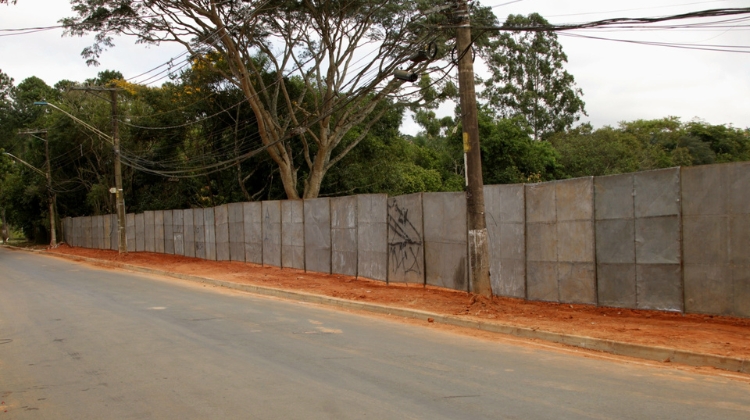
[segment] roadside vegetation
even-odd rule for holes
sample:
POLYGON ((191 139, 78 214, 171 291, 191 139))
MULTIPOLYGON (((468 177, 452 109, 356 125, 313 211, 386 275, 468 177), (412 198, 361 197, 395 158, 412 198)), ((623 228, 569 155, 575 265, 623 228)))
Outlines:
MULTIPOLYGON (((140 84, 125 80, 118 70, 104 70, 94 80, 62 80, 51 86, 34 76, 17 83, 0 70, 0 153, 0 170, 0 214, 4 223, 33 241, 47 242, 49 227, 46 179, 28 166, 46 171, 45 140, 49 144, 52 185, 59 217, 115 213, 115 200, 109 190, 114 184, 112 145, 67 115, 34 103, 46 100, 105 134, 113 132, 109 101, 78 88, 89 85, 118 88, 118 120, 122 149, 124 194, 128 212, 214 206, 231 202, 373 193, 395 195, 419 192, 464 190, 464 166, 459 116, 437 117, 434 110, 444 101, 457 100, 457 90, 449 78, 439 79, 439 62, 450 62, 450 35, 432 40, 440 46, 436 61, 421 65, 421 78, 415 83, 394 82, 390 74, 370 83, 368 91, 328 89, 345 83, 335 78, 328 80, 316 38, 283 51, 289 60, 309 58, 319 66, 297 74, 270 58, 271 49, 249 44, 250 54, 229 58, 226 48, 190 48, 186 61, 165 80, 140 84), (409 114, 422 128, 414 137, 398 131, 409 114), (264 85, 277 96, 252 95, 253 87, 264 85), (47 130, 45 135, 24 133, 36 130, 47 130), (254 74, 246 80, 242 71, 254 74)), ((498 35, 483 35, 476 40, 476 55, 490 68, 490 75, 476 84, 480 95, 479 124, 485 184, 536 182, 592 175, 605 175, 669 167, 750 160, 750 129, 668 117, 656 120, 623 121, 616 126, 595 128, 579 121, 586 116, 584 94, 565 69, 566 57, 553 32, 504 32, 498 35)), ((114 12, 95 14, 117 1, 78 1, 80 14, 64 22, 72 34, 124 30, 105 25, 138 25, 144 22, 122 20, 114 12)), ((368 12, 372 23, 375 42, 390 42, 387 34, 377 39, 378 30, 395 24, 403 33, 414 29, 410 24, 397 25, 368 2, 355 2, 343 12, 341 25, 353 25, 368 12)), ((265 28, 269 31, 315 31, 316 27, 293 27, 293 23, 307 16, 315 22, 313 11, 301 6, 285 11, 286 26, 265 28)), ((504 25, 546 25, 544 18, 534 13, 528 16, 509 15, 504 25)), ((412 23, 415 11, 430 7, 426 2, 415 2, 413 9, 402 5, 387 12, 412 23)), ((403 45, 365 65, 397 67, 389 58, 412 52, 403 45)), ((489 8, 476 7, 472 19, 490 24, 499 22, 489 8)), ((239 34, 236 43, 253 34, 239 34)), ((93 49, 92 60, 102 51, 93 49)))

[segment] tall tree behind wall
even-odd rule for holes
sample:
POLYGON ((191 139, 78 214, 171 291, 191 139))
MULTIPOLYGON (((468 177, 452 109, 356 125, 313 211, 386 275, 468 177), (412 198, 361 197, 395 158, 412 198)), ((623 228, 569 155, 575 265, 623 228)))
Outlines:
MULTIPOLYGON (((567 57, 554 32, 541 30, 519 30, 515 31, 502 32, 493 38, 487 62, 492 75, 484 81, 484 89, 480 95, 500 117, 507 118, 522 117, 528 123, 534 139, 538 140, 553 132, 559 132, 571 127, 585 112, 581 89, 576 87, 574 77, 564 69, 567 57)), ((543 28, 549 24, 541 15, 534 13, 527 16, 517 15, 509 15, 504 26, 524 28, 543 28)))

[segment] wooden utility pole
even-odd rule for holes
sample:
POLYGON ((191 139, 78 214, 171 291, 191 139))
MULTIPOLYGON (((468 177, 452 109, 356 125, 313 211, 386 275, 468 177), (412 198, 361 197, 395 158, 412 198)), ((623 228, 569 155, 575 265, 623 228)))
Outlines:
POLYGON ((44 142, 45 146, 46 166, 45 177, 46 177, 48 196, 48 200, 50 223, 50 247, 57 247, 56 222, 55 204, 56 200, 55 194, 52 188, 51 167, 47 130, 29 130, 18 133, 21 134, 27 134, 31 135, 40 134, 44 137, 37 137, 44 142))
POLYGON ((117 90, 113 88, 110 91, 111 97, 114 157, 115 185, 115 189, 118 224, 118 250, 120 254, 127 253, 126 220, 126 216, 122 180, 120 153, 119 130, 117 106, 117 90))
POLYGON ((115 87, 93 86, 88 86, 84 87, 75 87, 70 89, 75 90, 110 92, 111 113, 112 123, 112 135, 114 154, 114 169, 115 183, 114 192, 116 200, 118 227, 118 250, 120 254, 127 253, 126 220, 126 213, 122 180, 120 145, 119 133, 117 93, 119 89, 115 87))
POLYGON ((462 116, 463 138, 464 150, 466 154, 466 169, 468 182, 467 189, 467 198, 469 254, 469 258, 472 292, 485 296, 490 297, 492 293, 489 272, 489 260, 488 235, 486 226, 482 171, 479 136, 472 47, 471 31, 468 4, 466 0, 457 0, 456 17, 458 21, 457 37, 460 101, 462 116))

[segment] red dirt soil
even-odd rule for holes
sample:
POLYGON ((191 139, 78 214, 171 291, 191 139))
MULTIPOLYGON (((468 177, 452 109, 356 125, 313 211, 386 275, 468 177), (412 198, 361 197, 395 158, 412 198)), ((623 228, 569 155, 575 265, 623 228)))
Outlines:
POLYGON ((214 279, 303 292, 397 307, 413 309, 553 332, 575 335, 745 359, 750 359, 750 319, 696 314, 684 314, 667 312, 525 301, 517 299, 494 297, 490 299, 466 293, 427 286, 394 284, 340 275, 330 275, 237 262, 220 262, 180 256, 142 252, 120 255, 115 251, 87 249, 62 245, 48 253, 65 254, 118 262, 177 273, 194 275, 214 279))

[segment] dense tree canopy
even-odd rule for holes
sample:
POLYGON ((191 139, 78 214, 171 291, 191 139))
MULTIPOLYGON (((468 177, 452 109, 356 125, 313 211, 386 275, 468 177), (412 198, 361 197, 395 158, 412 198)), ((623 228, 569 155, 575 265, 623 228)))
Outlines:
MULTIPOLYGON (((413 53, 430 45, 447 52, 445 32, 426 28, 425 23, 448 18, 439 14, 423 12, 435 5, 427 1, 365 0, 349 1, 293 0, 272 2, 265 0, 180 2, 165 0, 71 0, 76 16, 62 20, 70 35, 96 34, 96 43, 83 51, 83 55, 93 64, 105 49, 113 46, 113 36, 123 34, 136 36, 143 43, 177 42, 184 45, 192 57, 208 56, 215 70, 241 91, 256 120, 259 137, 274 163, 288 198, 317 197, 325 174, 361 142, 384 115, 388 107, 379 106, 384 100, 395 106, 418 103, 426 97, 417 85, 410 93, 402 88, 404 81, 392 77, 396 69, 434 73, 439 81, 451 62, 434 63, 430 60, 409 60, 413 53), (358 136, 352 138, 348 133, 357 126, 358 136)), ((480 16, 493 16, 480 7, 480 16)))

